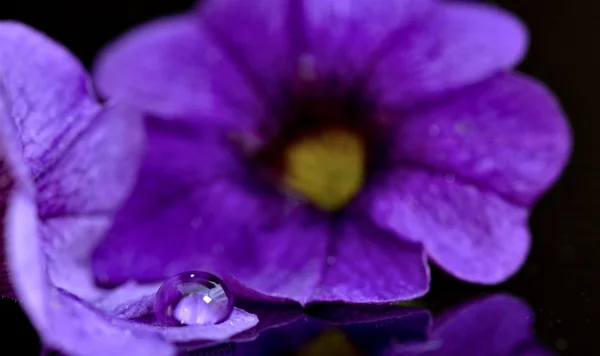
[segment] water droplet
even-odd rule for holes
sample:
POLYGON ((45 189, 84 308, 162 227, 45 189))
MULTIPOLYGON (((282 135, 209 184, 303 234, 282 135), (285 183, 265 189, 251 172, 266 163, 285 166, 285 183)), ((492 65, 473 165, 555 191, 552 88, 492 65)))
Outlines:
POLYGON ((440 128, 436 125, 431 125, 428 130, 429 135, 433 137, 434 137, 438 136, 440 132, 440 128))
POLYGON ((191 223, 190 223, 193 229, 197 229, 201 226, 203 222, 201 218, 195 218, 193 219, 192 219, 191 223))
POLYGON ((222 322, 229 317, 233 309, 233 296, 228 287, 217 277, 207 272, 194 271, 181 273, 166 280, 155 294, 154 311, 158 322, 169 325, 210 325, 222 322))
POLYGON ((466 133, 467 129, 467 124, 464 122, 459 122, 454 125, 454 130, 457 134, 462 135, 463 135, 466 133))
POLYGON ((224 246, 221 244, 214 244, 212 248, 212 253, 216 255, 221 254, 224 250, 224 246))
POLYGON ((568 348, 568 344, 565 338, 560 338, 556 340, 555 345, 557 350, 560 351, 564 351, 568 348))
POLYGON ((445 178, 446 182, 451 183, 455 181, 455 175, 451 173, 449 173, 445 175, 445 178))
POLYGON ((333 256, 328 256, 326 260, 327 264, 330 266, 334 265, 336 262, 336 258, 333 256))
POLYGON ((315 59, 314 55, 306 53, 300 56, 299 61, 299 72, 300 78, 306 81, 311 81, 315 79, 316 75, 315 63, 315 59))

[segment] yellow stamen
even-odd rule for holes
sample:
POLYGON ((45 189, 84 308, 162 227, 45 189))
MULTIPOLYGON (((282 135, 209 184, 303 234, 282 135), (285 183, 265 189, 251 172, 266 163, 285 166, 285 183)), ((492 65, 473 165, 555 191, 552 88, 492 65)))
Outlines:
POLYGON ((291 189, 303 195, 306 199, 322 209, 328 211, 335 211, 345 206, 356 194, 363 184, 366 158, 365 145, 361 136, 354 132, 340 128, 334 127, 322 130, 314 134, 301 137, 287 146, 284 153, 285 167, 284 182, 291 189))

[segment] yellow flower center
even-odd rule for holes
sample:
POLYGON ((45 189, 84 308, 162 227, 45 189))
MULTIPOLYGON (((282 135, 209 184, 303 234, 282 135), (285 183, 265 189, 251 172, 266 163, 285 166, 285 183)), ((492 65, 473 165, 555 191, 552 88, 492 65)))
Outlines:
POLYGON ((359 134, 339 127, 331 127, 299 138, 286 146, 284 153, 284 183, 291 189, 303 195, 306 199, 320 208, 327 211, 335 211, 344 207, 348 202, 352 200, 363 184, 365 171, 366 157, 365 142, 359 134))

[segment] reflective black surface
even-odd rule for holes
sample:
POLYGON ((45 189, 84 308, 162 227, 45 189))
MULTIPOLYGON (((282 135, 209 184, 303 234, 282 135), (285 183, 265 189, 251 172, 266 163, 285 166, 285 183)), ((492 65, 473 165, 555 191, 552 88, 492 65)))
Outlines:
MULTIPOLYGON (((535 328, 542 343, 564 355, 597 354, 597 331, 600 327, 600 281, 597 276, 600 268, 600 141, 598 134, 600 127, 600 49, 598 35, 600 31, 600 2, 587 0, 508 0, 495 2, 518 14, 528 25, 531 31, 532 45, 528 57, 520 69, 546 82, 561 99, 575 132, 575 152, 569 167, 560 182, 537 206, 531 219, 534 242, 533 249, 526 265, 519 274, 505 284, 493 288, 469 285, 459 282, 439 271, 434 271, 431 293, 425 298, 425 304, 434 315, 483 293, 502 291, 518 296, 529 304, 536 315, 535 328)), ((27 23, 45 32, 67 46, 87 64, 91 62, 95 52, 107 42, 128 28, 153 17, 185 9, 191 4, 192 0, 112 0, 96 1, 66 0, 5 0, 0 3, 0 18, 11 18, 27 23)), ((35 333, 14 301, 3 299, 0 303, 2 319, 8 326, 1 339, 4 348, 21 350, 16 354, 39 355, 35 333)))

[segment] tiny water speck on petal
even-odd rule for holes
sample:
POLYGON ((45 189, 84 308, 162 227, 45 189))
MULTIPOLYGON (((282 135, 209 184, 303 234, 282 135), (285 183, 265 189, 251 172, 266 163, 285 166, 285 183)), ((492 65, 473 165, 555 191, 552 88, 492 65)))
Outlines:
POLYGON ((431 125, 428 130, 429 135, 433 137, 434 137, 438 136, 440 132, 440 128, 436 125, 431 125))

